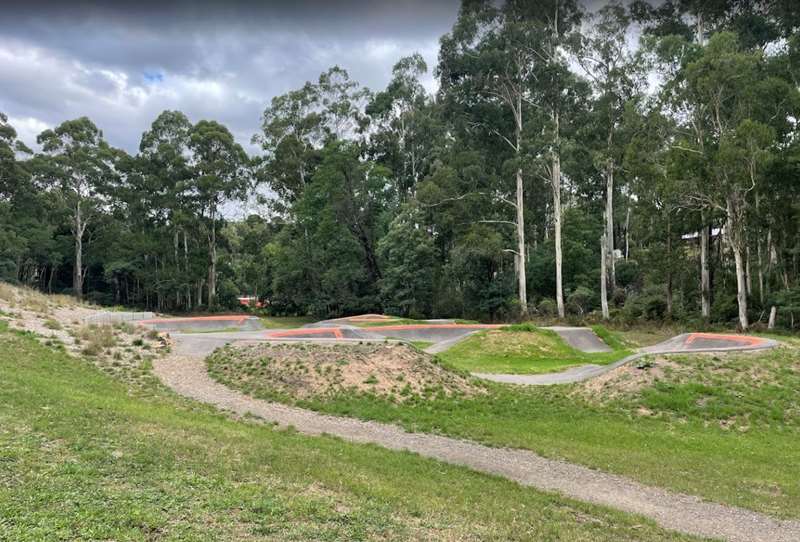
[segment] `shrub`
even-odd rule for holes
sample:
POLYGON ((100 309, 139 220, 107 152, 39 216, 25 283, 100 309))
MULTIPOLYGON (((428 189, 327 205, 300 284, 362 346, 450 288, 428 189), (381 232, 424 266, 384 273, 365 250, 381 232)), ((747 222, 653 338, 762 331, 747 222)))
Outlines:
POLYGON ((653 287, 647 288, 639 294, 628 297, 623 308, 623 315, 625 319, 630 322, 641 319, 650 320, 660 320, 664 318, 667 306, 665 293, 661 287, 653 287))
POLYGON ((44 321, 44 326, 49 329, 54 330, 60 330, 62 329, 62 325, 57 321, 53 319, 48 319, 44 321))
POLYGON ((597 294, 587 287, 579 286, 568 295, 566 300, 569 310, 578 314, 583 315, 590 311, 594 306, 596 304, 597 294))
POLYGON ((538 304, 536 308, 536 312, 541 315, 548 317, 555 316, 557 313, 557 305, 554 299, 547 298, 543 298, 538 304))

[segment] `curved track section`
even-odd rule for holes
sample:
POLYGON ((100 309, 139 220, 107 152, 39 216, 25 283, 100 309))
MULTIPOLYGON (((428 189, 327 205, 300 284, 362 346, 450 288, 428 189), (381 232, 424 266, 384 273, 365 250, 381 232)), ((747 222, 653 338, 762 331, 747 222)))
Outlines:
POLYGON ((421 341, 435 343, 458 340, 472 333, 485 329, 493 329, 501 326, 484 324, 465 324, 443 323, 393 325, 384 325, 361 328, 339 322, 326 321, 306 327, 296 329, 268 331, 263 337, 267 340, 301 340, 305 341, 319 339, 354 339, 378 341, 389 339, 393 339, 405 341, 421 341))
POLYGON ((157 331, 172 332, 204 332, 222 330, 230 330, 249 331, 262 329, 261 321, 256 317, 244 315, 216 315, 214 316, 171 318, 154 318, 136 321, 137 323, 157 331))
POLYGON ((692 353, 744 351, 767 349, 778 345, 777 341, 765 338, 741 335, 706 333, 686 333, 653 346, 644 348, 639 351, 616 362, 605 366, 593 365, 586 365, 572 368, 562 372, 534 375, 529 375, 474 373, 474 375, 484 379, 502 383, 522 385, 543 385, 566 384, 580 382, 599 376, 638 359, 651 355, 688 354, 692 353))

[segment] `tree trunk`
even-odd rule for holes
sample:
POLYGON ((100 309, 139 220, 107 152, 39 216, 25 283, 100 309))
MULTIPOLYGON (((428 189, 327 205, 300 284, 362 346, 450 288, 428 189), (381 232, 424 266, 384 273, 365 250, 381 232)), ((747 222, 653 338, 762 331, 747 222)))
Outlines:
POLYGON ((561 208, 561 197, 560 190, 561 186, 560 175, 560 156, 557 154, 553 157, 552 172, 553 208, 554 232, 555 256, 556 278, 556 298, 559 318, 565 318, 564 300, 562 278, 562 240, 561 229, 562 225, 561 208))
POLYGON ((554 110, 553 115, 555 138, 555 149, 552 161, 552 166, 551 170, 552 180, 554 232, 556 279, 556 297, 558 313, 559 318, 565 318, 562 272, 562 239, 561 228, 562 224, 561 207, 561 178, 560 151, 559 147, 560 143, 560 120, 558 111, 554 110))
POLYGON ((739 321, 740 326, 742 330, 747 330, 749 326, 747 312, 747 290, 743 242, 743 236, 740 230, 741 226, 738 202, 735 202, 731 195, 726 199, 727 207, 727 221, 728 237, 734 257, 736 271, 737 291, 737 298, 739 321))
POLYGON ((74 219, 74 227, 75 257, 75 261, 73 273, 73 292, 77 299, 82 299, 83 279, 82 256, 83 236, 85 225, 83 221, 82 213, 80 203, 76 207, 76 211, 74 219))
MULTIPOLYGON (((522 170, 519 166, 516 172, 516 218, 517 240, 518 264, 518 291, 520 307, 520 314, 524 319, 528 314, 526 264, 525 229, 524 216, 524 190, 522 170)), ((520 160, 521 144, 522 120, 522 106, 521 95, 518 94, 516 108, 516 146, 515 150, 517 159, 520 160)))
POLYGON ((606 208, 605 212, 606 218, 606 229, 605 238, 607 245, 606 251, 607 263, 607 267, 609 278, 609 283, 612 289, 616 288, 614 250, 614 234, 613 211, 614 170, 613 161, 609 159, 606 168, 606 208))
POLYGON ((667 214, 667 255, 666 270, 667 274, 666 295, 666 312, 667 316, 671 317, 673 312, 673 266, 672 243, 672 235, 671 216, 669 212, 667 214))
POLYGON ((773 305, 770 310, 770 312, 768 324, 768 329, 772 330, 775 326, 777 313, 777 307, 773 305))
POLYGON ((53 283, 55 275, 57 271, 58 265, 54 264, 51 267, 48 282, 48 293, 52 294, 53 290, 53 283))
POLYGON ((609 320, 609 311, 607 289, 607 281, 608 283, 606 260, 607 243, 604 234, 601 238, 600 242, 601 246, 601 259, 600 266, 601 276, 600 280, 601 298, 602 319, 609 320))
POLYGON ((701 278, 701 312, 703 319, 707 321, 710 319, 711 311, 710 277, 709 268, 709 236, 710 238, 709 228, 705 223, 703 214, 701 214, 702 225, 699 232, 700 238, 700 256, 701 278))
POLYGON ((746 289, 747 295, 750 296, 752 295, 752 287, 751 268, 751 264, 750 249, 748 244, 745 248, 745 267, 746 289))
POLYGON ((216 274, 217 260, 216 237, 216 209, 212 209, 211 216, 211 227, 209 237, 209 253, 210 259, 208 271, 208 305, 209 309, 213 309, 216 304, 216 274))
POLYGON ((516 175, 516 215, 518 266, 518 283, 520 311, 522 317, 528 316, 527 293, 526 262, 524 221, 523 180, 521 169, 518 169, 516 175))
POLYGON ((624 256, 626 261, 627 261, 629 257, 630 227, 630 221, 631 209, 629 205, 626 210, 625 231, 625 252, 624 256))

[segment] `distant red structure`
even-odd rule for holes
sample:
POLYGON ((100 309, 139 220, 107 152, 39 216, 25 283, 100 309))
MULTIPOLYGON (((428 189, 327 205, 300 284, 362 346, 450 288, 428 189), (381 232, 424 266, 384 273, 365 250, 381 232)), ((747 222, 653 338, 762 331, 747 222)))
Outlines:
POLYGON ((263 303, 255 296, 242 296, 237 298, 239 302, 242 306, 258 308, 263 308, 263 303))

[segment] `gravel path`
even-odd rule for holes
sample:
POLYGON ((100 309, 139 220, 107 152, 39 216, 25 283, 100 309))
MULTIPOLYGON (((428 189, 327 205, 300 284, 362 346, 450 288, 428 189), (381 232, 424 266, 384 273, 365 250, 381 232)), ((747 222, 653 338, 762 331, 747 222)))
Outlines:
POLYGON ((371 443, 395 450, 408 450, 424 456, 506 478, 541 490, 558 492, 568 497, 645 516, 654 520, 664 528, 700 536, 739 542, 797 542, 800 538, 800 521, 782 521, 747 510, 705 502, 695 497, 646 486, 621 476, 603 473, 581 466, 544 458, 530 451, 490 447, 475 443, 436 435, 407 432, 393 425, 325 415, 302 409, 255 399, 216 383, 207 374, 203 356, 221 342, 231 340, 221 337, 176 336, 175 355, 154 361, 154 373, 167 385, 180 394, 243 415, 248 413, 282 426, 292 426, 302 433, 313 435, 330 434, 356 443, 371 443))

